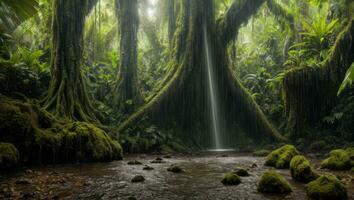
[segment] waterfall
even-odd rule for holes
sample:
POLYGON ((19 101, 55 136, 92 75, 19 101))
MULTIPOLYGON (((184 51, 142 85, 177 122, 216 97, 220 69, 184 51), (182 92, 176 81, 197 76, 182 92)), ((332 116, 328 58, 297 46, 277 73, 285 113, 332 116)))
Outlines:
POLYGON ((204 35, 205 53, 207 68, 207 73, 208 83, 209 93, 211 108, 211 112, 212 130, 214 142, 214 148, 217 149, 221 149, 220 136, 220 130, 219 113, 217 97, 216 89, 215 84, 214 72, 212 66, 212 61, 210 53, 210 49, 208 41, 208 38, 206 26, 204 23, 203 29, 204 35))

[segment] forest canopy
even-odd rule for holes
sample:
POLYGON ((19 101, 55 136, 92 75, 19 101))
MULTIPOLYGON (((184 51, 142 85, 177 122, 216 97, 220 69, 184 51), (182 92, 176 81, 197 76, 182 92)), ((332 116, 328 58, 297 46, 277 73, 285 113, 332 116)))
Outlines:
MULTIPOLYGON (((334 136, 340 136, 334 147, 353 141, 353 94, 352 85, 354 77, 353 52, 353 19, 354 3, 350 0, 254 0, 250 1, 240 0, 192 0, 77 0, 73 1, 57 0, 20 0, 16 1, 2 0, 0 4, 0 92, 3 105, 18 107, 24 104, 39 117, 45 112, 49 124, 41 128, 39 119, 31 119, 33 131, 28 131, 36 138, 40 132, 56 139, 59 132, 52 129, 78 122, 101 129, 110 139, 119 141, 126 152, 162 151, 178 151, 190 149, 229 148, 241 150, 274 142, 292 142, 305 147, 318 140, 330 143, 334 136)), ((10 142, 10 128, 4 125, 1 129, 5 134, 1 137, 10 142)), ((3 125, 9 120, 3 117, 3 125)))

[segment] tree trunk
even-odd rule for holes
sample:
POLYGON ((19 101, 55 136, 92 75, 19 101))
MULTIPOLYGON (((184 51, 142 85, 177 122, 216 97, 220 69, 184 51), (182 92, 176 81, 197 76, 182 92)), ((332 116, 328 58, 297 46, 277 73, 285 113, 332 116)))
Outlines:
POLYGON ((293 138, 303 137, 303 131, 305 125, 313 125, 328 113, 334 104, 337 98, 337 92, 344 78, 346 72, 354 60, 354 20, 351 20, 343 32, 338 36, 333 49, 331 53, 325 61, 318 66, 311 66, 303 68, 297 68, 287 73, 283 81, 283 93, 286 112, 288 120, 288 128, 293 138))
POLYGON ((53 24, 52 53, 51 71, 52 79, 49 88, 48 93, 43 102, 46 109, 53 112, 57 116, 74 120, 89 121, 97 121, 94 111, 89 98, 85 84, 85 80, 81 73, 81 62, 83 46, 83 32, 85 17, 95 4, 96 0, 73 0, 69 1, 65 0, 55 0, 53 11, 53 24))
POLYGON ((209 145, 206 136, 210 129, 210 105, 208 89, 207 68, 204 37, 208 37, 212 60, 212 71, 216 76, 216 85, 222 122, 221 126, 226 137, 233 139, 238 138, 239 134, 237 127, 241 127, 245 131, 252 134, 251 136, 258 137, 263 134, 282 140, 284 139, 277 131, 273 129, 258 106, 246 90, 235 77, 229 66, 227 55, 227 45, 237 34, 241 24, 246 22, 258 9, 264 1, 260 0, 236 1, 231 7, 226 15, 215 24, 213 0, 183 0, 181 7, 179 21, 174 40, 174 58, 170 65, 170 71, 160 86, 158 92, 150 97, 147 103, 120 125, 118 132, 124 132, 146 116, 154 123, 165 128, 172 128, 181 134, 182 138, 187 138, 194 141, 199 141, 202 146, 209 145))
POLYGON ((117 82, 114 90, 113 99, 113 103, 116 111, 118 111, 124 114, 127 114, 133 111, 141 102, 141 98, 138 87, 137 66, 137 36, 139 25, 138 4, 137 0, 116 0, 117 18, 118 16, 120 35, 120 60, 118 72, 117 82))

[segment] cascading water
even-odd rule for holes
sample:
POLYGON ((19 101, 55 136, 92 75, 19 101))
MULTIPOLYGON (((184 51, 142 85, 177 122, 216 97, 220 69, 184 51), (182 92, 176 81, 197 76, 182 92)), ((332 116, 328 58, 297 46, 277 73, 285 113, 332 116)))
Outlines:
POLYGON ((212 61, 210 53, 210 49, 208 41, 208 38, 206 26, 205 24, 203 27, 205 49, 205 53, 207 68, 207 75, 208 81, 209 93, 211 108, 211 112, 212 130, 214 138, 214 148, 217 149, 221 149, 220 134, 220 130, 219 113, 215 83, 214 72, 212 68, 212 61))

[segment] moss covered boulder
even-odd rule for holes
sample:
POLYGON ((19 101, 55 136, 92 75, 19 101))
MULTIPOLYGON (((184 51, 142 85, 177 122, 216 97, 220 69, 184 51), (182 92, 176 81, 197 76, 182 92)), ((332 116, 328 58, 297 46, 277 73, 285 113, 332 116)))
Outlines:
POLYGON ((309 197, 313 199, 324 200, 338 200, 347 199, 347 191, 345 185, 335 176, 330 174, 326 174, 321 176, 315 180, 311 182, 306 186, 306 190, 309 197))
POLYGON ((223 183, 225 185, 237 185, 241 183, 241 180, 239 176, 234 173, 226 173, 223 177, 222 181, 220 182, 223 183))
POLYGON ((270 150, 262 149, 263 150, 259 150, 252 153, 254 154, 251 154, 255 157, 264 157, 268 156, 271 152, 270 150))
POLYGON ((113 140, 108 136, 106 132, 98 128, 94 125, 89 123, 79 122, 73 122, 75 123, 68 124, 64 127, 67 131, 63 133, 63 137, 62 146, 65 147, 65 143, 80 144, 74 148, 78 150, 75 152, 82 155, 82 159, 88 161, 107 161, 114 160, 122 158, 122 149, 120 145, 117 141, 113 140))
POLYGON ((307 183, 317 178, 317 176, 310 164, 310 162, 303 156, 294 156, 290 163, 290 170, 292 178, 298 181, 302 182, 307 183))
POLYGON ((354 167, 354 147, 352 147, 345 149, 345 150, 350 158, 351 161, 350 162, 351 167, 354 167))
POLYGON ((348 154, 345 150, 339 149, 338 149, 330 152, 329 157, 322 162, 321 164, 321 168, 325 168, 333 170, 347 170, 351 168, 351 162, 350 158, 348 154))
POLYGON ((19 163, 19 153, 16 147, 13 145, 9 143, 0 143, 0 171, 6 171, 13 170, 17 168, 19 163))
POLYGON ((266 193, 283 194, 287 194, 291 192, 292 192, 291 186, 290 185, 283 176, 274 171, 268 171, 264 173, 261 178, 257 185, 257 189, 259 192, 266 193))
POLYGON ((268 155, 266 161, 265 165, 270 166, 272 166, 281 169, 288 168, 291 160, 294 156, 299 155, 299 153, 296 148, 292 145, 286 145, 276 150, 275 150, 268 155))
POLYGON ((106 132, 92 124, 81 122, 72 122, 57 118, 36 105, 3 98, 5 99, 0 99, 0 141, 14 144, 21 155, 21 162, 31 164, 46 163, 44 164, 55 163, 82 162, 97 161, 108 161, 122 158, 122 150, 120 144, 116 141, 112 140, 106 132))

